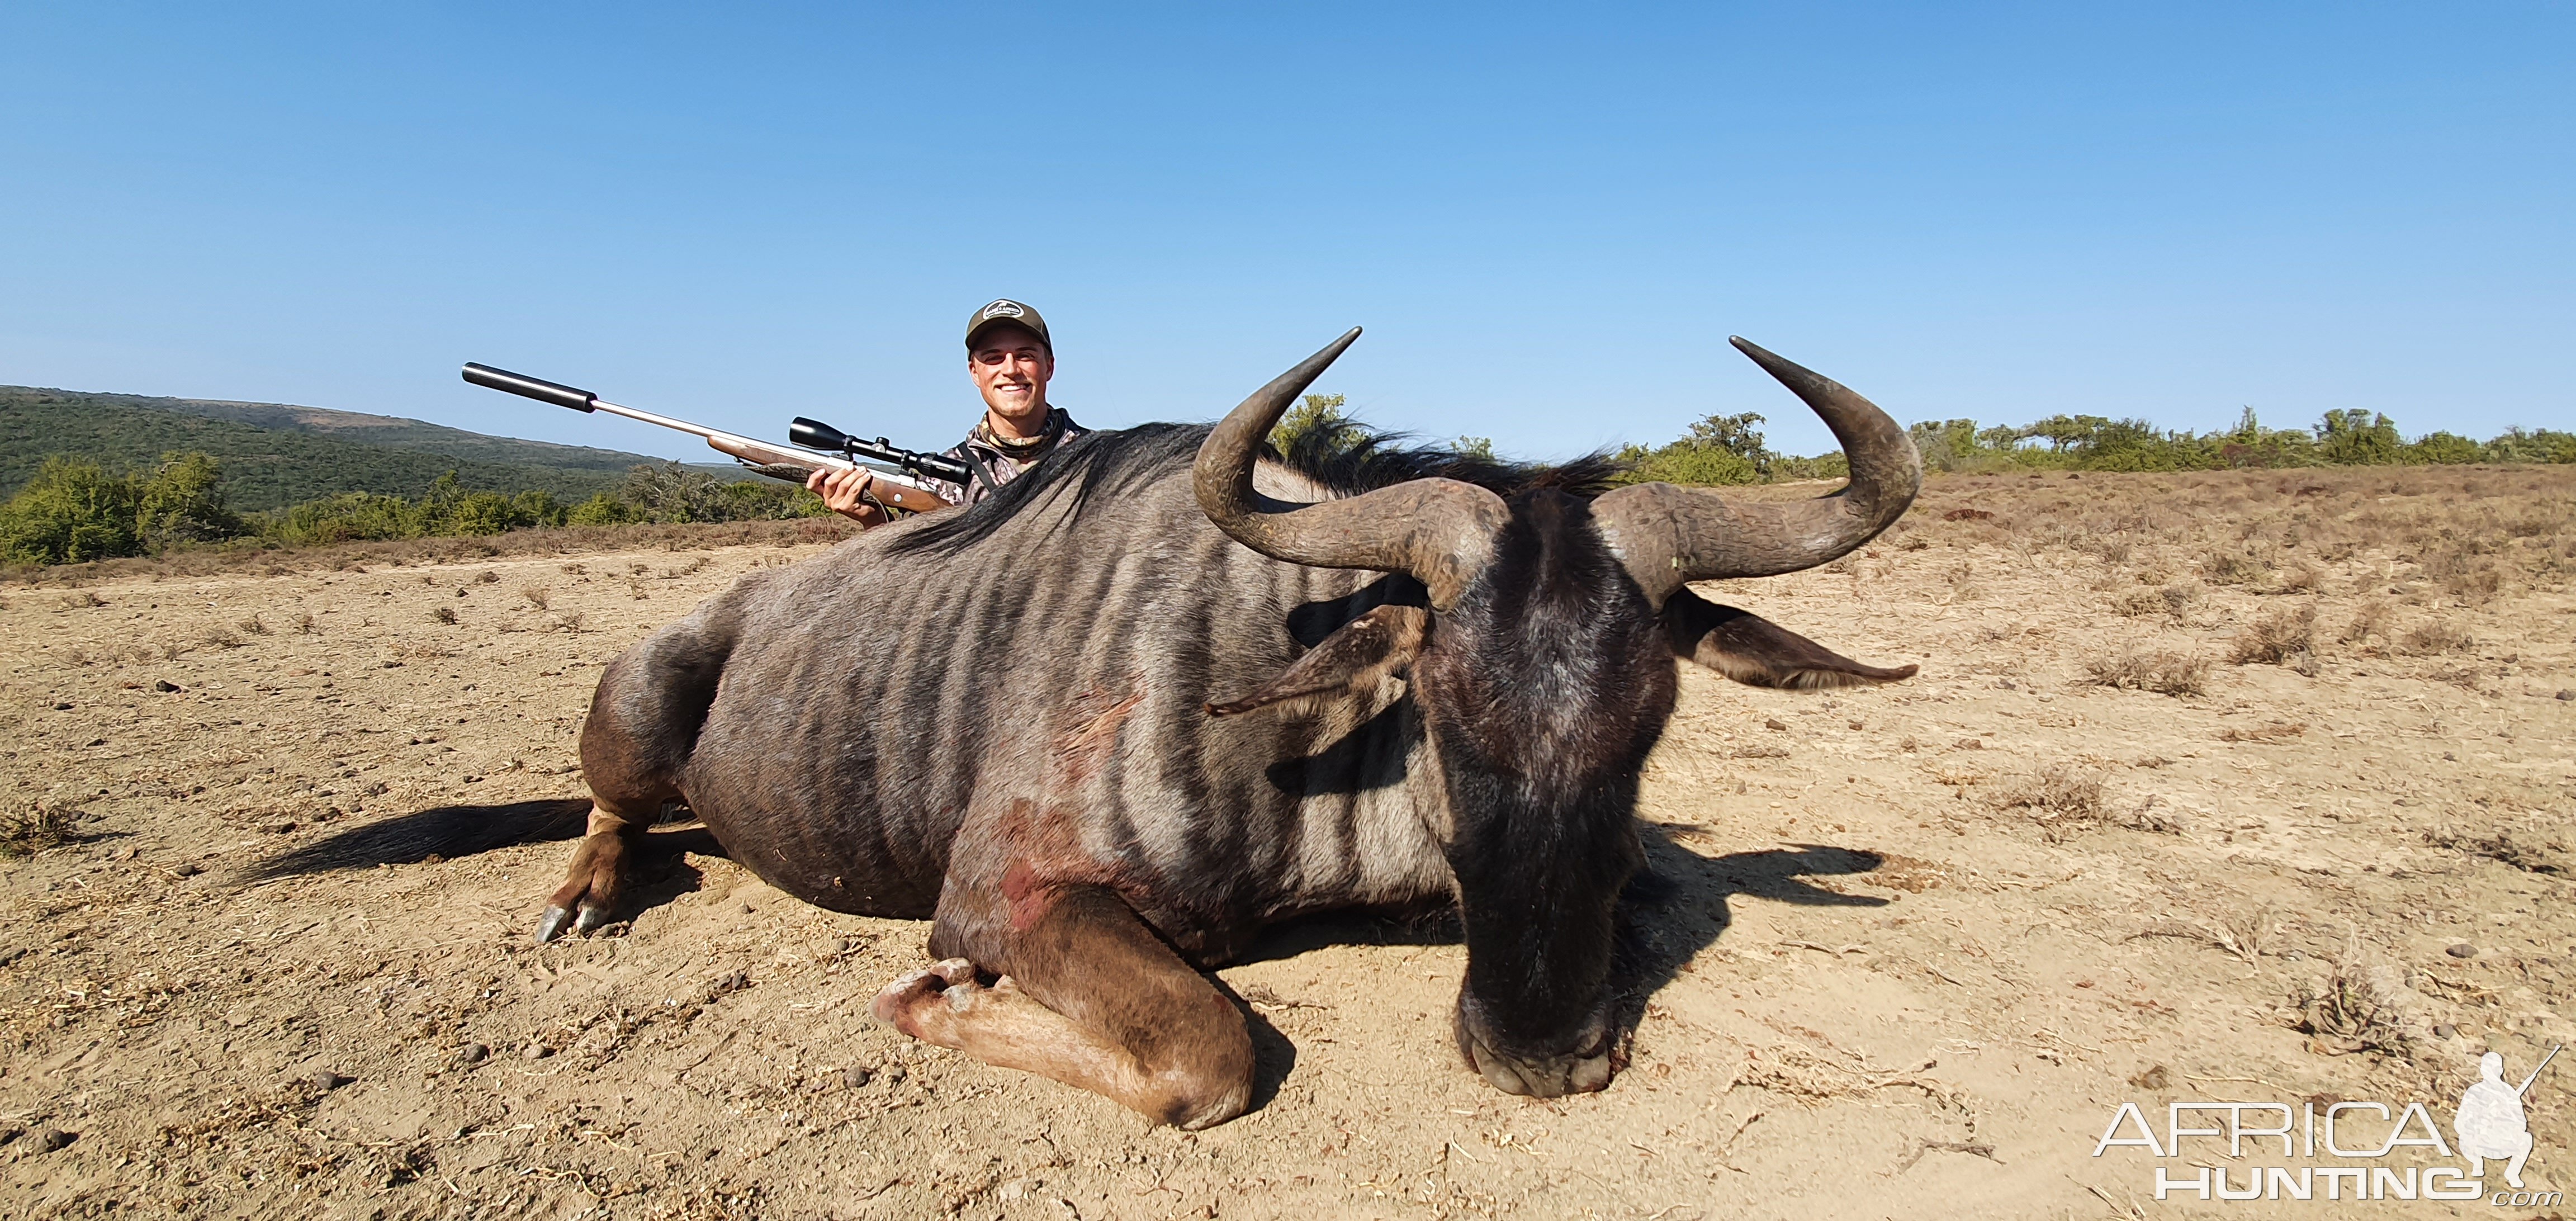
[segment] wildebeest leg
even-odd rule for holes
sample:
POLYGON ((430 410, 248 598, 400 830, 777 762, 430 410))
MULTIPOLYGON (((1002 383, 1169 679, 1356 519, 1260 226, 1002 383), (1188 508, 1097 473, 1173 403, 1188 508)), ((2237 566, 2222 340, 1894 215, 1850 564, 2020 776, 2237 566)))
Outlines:
POLYGON ((580 743, 583 774, 595 800, 587 835, 578 848, 565 882, 550 898, 535 935, 540 943, 554 940, 569 922, 585 933, 612 919, 622 892, 628 855, 649 824, 666 808, 686 801, 673 779, 704 716, 721 658, 706 640, 670 628, 613 661, 603 674, 580 743))
POLYGON ((605 801, 596 801, 588 823, 588 832, 578 847, 564 884, 551 896, 536 933, 537 942, 548 942, 559 936, 569 918, 577 930, 585 933, 609 921, 621 897, 627 857, 635 839, 643 834, 645 824, 611 808, 605 801))
POLYGON ((998 1065, 1041 1075, 1109 1097, 1160 1122, 1195 1130, 1235 1117, 1248 1105, 1253 1082, 1254 1054, 1243 1016, 1217 988, 1160 940, 1115 893, 1101 886, 1067 886, 1014 903, 1013 930, 989 964, 954 958, 893 981, 874 1001, 875 1015, 913 1036, 998 1065), (989 985, 979 982, 978 966, 1000 977, 989 985))

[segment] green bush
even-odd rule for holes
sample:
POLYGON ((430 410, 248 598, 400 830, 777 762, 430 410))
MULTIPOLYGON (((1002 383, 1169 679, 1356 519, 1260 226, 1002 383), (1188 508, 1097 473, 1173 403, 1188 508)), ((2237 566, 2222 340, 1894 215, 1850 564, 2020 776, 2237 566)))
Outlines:
POLYGON ((211 542, 239 535, 243 521, 225 507, 220 466, 205 453, 166 454, 153 472, 108 472, 101 464, 58 457, 47 459, 34 478, 0 509, 0 555, 17 562, 48 564, 79 562, 143 554, 180 543, 211 542))
POLYGON ((633 520, 624 501, 606 493, 598 493, 572 508, 567 515, 567 524, 578 526, 603 526, 625 524, 633 520))
POLYGON ((137 541, 146 549, 155 550, 179 543, 208 542, 239 536, 245 528, 242 519, 226 507, 221 467, 210 455, 199 453, 165 454, 160 467, 140 488, 136 521, 137 541))
POLYGON ((2485 457, 2485 448, 2470 439, 2446 432, 2438 431, 2427 435, 2405 448, 2408 461, 2430 464, 2463 464, 2479 462, 2485 457))
POLYGON ((0 509, 0 542, 10 560, 43 564, 78 562, 138 554, 141 548, 136 526, 141 493, 140 482, 131 475, 112 475, 95 463, 49 457, 32 480, 0 509))

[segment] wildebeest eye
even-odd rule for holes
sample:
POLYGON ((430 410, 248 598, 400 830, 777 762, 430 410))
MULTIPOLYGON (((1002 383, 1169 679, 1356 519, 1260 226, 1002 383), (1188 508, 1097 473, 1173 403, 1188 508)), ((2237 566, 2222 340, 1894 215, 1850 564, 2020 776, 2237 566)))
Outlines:
POLYGON ((1344 625, 1254 693, 1239 700, 1206 706, 1210 716, 1234 716, 1290 700, 1355 696, 1374 690, 1384 677, 1405 672, 1420 652, 1430 619, 1427 607, 1381 604, 1344 625))

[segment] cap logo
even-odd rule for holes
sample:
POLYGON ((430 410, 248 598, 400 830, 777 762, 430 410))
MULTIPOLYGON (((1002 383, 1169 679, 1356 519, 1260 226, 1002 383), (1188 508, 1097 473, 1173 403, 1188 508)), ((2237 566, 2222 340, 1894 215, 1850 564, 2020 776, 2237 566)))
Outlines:
POLYGON ((1025 315, 1027 309, 1018 303, 1005 299, 992 302, 981 311, 980 318, 984 320, 991 320, 997 318, 1018 318, 1025 315))

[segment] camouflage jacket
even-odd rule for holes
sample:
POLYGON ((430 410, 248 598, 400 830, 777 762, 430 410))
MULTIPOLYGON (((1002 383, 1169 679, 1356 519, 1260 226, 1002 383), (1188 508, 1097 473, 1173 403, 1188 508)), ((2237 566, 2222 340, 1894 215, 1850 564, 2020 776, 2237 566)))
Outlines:
POLYGON ((935 480, 933 490, 950 503, 970 505, 986 500, 992 493, 1025 473, 1058 447, 1085 433, 1063 408, 1052 407, 1042 436, 1025 443, 998 438, 989 428, 989 417, 979 421, 966 439, 943 453, 990 477, 991 486, 987 486, 984 478, 973 477, 963 486, 935 480))

